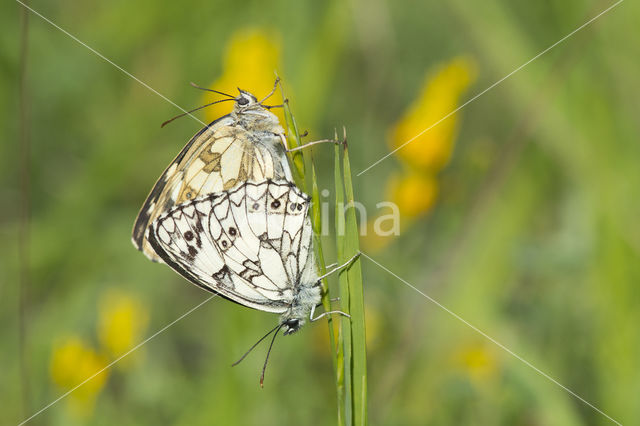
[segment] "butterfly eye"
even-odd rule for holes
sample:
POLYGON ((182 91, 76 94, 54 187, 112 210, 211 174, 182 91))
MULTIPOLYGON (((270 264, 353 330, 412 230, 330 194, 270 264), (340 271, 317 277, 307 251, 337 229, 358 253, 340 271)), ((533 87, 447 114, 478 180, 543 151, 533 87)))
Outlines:
POLYGON ((281 204, 280 201, 276 200, 275 200, 271 203, 271 207, 274 209, 275 209, 279 208, 281 204))
POLYGON ((238 104, 243 106, 248 104, 249 102, 249 101, 246 97, 242 96, 236 100, 238 104))

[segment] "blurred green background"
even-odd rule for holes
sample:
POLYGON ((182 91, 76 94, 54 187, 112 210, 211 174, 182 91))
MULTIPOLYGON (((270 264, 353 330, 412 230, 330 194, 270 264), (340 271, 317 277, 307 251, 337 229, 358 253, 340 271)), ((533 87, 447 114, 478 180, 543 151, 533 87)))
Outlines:
MULTIPOLYGON (((621 423, 640 424, 640 290, 640 152, 638 118, 640 83, 639 5, 628 0, 483 95, 400 152, 353 180, 357 195, 374 221, 378 201, 394 200, 401 209, 401 236, 362 239, 365 253, 621 423)), ((0 424, 19 423, 208 297, 165 266, 151 263, 130 244, 131 224, 154 181, 201 124, 186 117, 161 130, 159 124, 181 111, 35 15, 28 15, 27 89, 31 211, 27 281, 20 279, 21 149, 19 106, 21 5, 5 1, 0 19, 1 126, 0 163, 0 424), (23 288, 23 329, 20 333, 20 284, 23 288)), ((182 107, 201 106, 204 95, 187 85, 190 80, 223 90, 239 86, 263 96, 272 83, 274 66, 282 77, 300 128, 310 130, 310 140, 331 136, 335 127, 347 126, 353 170, 361 171, 405 141, 404 132, 423 130, 610 6, 612 1, 571 1, 400 2, 365 0, 322 2, 199 1, 190 3, 142 1, 71 2, 30 2, 32 7, 182 107), (261 51, 268 62, 267 74, 252 62, 261 51)), ((335 424, 335 390, 326 325, 317 323, 275 343, 263 390, 257 385, 265 349, 261 347, 236 368, 229 365, 277 321, 277 317, 213 299, 31 421, 37 425, 250 424, 335 424)), ((605 425, 611 421, 389 274, 363 258, 368 332, 370 420, 372 424, 414 424, 605 425)), ((315 149, 322 188, 332 188, 332 147, 315 149)), ((327 247, 327 262, 336 255, 327 247)))

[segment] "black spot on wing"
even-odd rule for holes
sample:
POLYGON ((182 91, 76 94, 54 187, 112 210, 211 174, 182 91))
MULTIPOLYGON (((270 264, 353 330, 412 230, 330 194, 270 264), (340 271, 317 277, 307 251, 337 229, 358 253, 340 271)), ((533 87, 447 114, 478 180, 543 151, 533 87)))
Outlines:
POLYGON ((203 226, 200 220, 198 221, 197 221, 195 225, 196 231, 199 235, 200 234, 205 231, 204 230, 203 226))
POLYGON ((253 278, 263 275, 260 264, 259 260, 254 262, 248 259, 243 262, 243 266, 246 268, 238 274, 247 281, 252 282, 253 278))
POLYGON ((226 287, 232 289, 234 288, 233 282, 231 276, 231 272, 227 265, 224 265, 221 269, 211 275, 214 280, 222 287, 226 287))
POLYGON ((163 261, 174 270, 189 281, 201 288, 207 291, 239 305, 244 306, 244 305, 216 291, 210 286, 182 267, 181 265, 174 261, 172 259, 164 249, 159 241, 157 240, 154 232, 149 232, 149 242, 154 250, 163 261))

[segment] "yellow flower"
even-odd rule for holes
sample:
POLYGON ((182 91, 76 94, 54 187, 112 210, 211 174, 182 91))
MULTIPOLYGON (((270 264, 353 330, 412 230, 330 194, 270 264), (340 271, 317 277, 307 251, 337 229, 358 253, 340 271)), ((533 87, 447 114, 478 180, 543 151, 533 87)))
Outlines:
POLYGON ((474 343, 464 346, 459 352, 456 357, 457 363, 468 375, 471 380, 478 384, 489 381, 497 375, 499 368, 499 362, 494 350, 483 343, 474 343))
POLYGON ((84 382, 86 382, 72 392, 69 397, 69 407, 73 413, 81 417, 87 417, 93 410, 96 397, 105 385, 109 375, 109 370, 100 371, 107 366, 107 359, 99 354, 77 337, 69 337, 54 347, 50 365, 50 374, 53 382, 65 391, 70 390, 84 382), (94 375, 89 381, 85 381, 94 375))
POLYGON ((372 251, 379 251, 386 247, 396 236, 403 232, 417 219, 429 212, 435 204, 438 192, 438 183, 436 178, 429 174, 424 174, 409 170, 404 174, 392 176, 388 183, 386 193, 386 199, 396 206, 396 211, 387 209, 374 218, 367 222, 367 233, 361 237, 361 242, 366 249, 372 251))
POLYGON ((439 67, 433 76, 428 74, 416 100, 408 109, 405 114, 396 124, 390 133, 389 140, 392 149, 398 148, 428 128, 432 127, 397 152, 400 159, 409 165, 424 171, 435 173, 444 167, 450 159, 456 134, 459 114, 455 113, 443 120, 442 119, 458 107, 459 99, 462 94, 475 79, 475 64, 466 58, 457 58, 439 67))
POLYGON ((395 177, 390 180, 387 191, 388 198, 397 205, 403 218, 408 219, 413 219, 427 213, 433 206, 437 197, 438 189, 437 180, 432 176, 410 171, 402 177, 395 177))
MULTIPOLYGON (((468 59, 456 58, 440 66, 435 73, 428 73, 417 98, 401 118, 389 132, 389 142, 392 149, 402 148, 396 152, 406 169, 402 174, 394 176, 389 180, 387 190, 387 199, 396 204, 399 210, 402 221, 402 231, 415 220, 431 210, 435 203, 438 191, 437 173, 448 163, 452 154, 458 123, 457 113, 451 114, 457 107, 461 95, 475 79, 475 64, 468 59)), ((363 240, 363 245, 371 250, 380 250, 390 243, 392 234, 380 235, 375 230, 375 225, 382 217, 378 217, 368 223, 368 230, 374 229, 363 240)))
MULTIPOLYGON (((99 311, 98 338, 103 348, 111 357, 115 358, 123 354, 141 341, 143 337, 142 334, 147 327, 149 314, 147 308, 138 300, 134 296, 118 290, 109 290, 102 298, 99 311)), ((122 359, 117 365, 127 366, 129 357, 122 359)))
MULTIPOLYGON (((260 99, 268 94, 273 88, 276 76, 275 72, 279 70, 281 51, 279 37, 258 29, 245 29, 234 34, 227 46, 223 64, 223 75, 211 84, 210 88, 237 96, 237 88, 249 91, 260 99)), ((212 121, 230 112, 230 103, 223 102, 206 108, 206 120, 212 121)), ((208 103, 221 99, 220 95, 208 92, 204 95, 204 102, 208 103)), ((272 110, 283 123, 282 109, 272 110)), ((270 99, 274 100, 269 104, 279 104, 280 100, 277 93, 270 99)))

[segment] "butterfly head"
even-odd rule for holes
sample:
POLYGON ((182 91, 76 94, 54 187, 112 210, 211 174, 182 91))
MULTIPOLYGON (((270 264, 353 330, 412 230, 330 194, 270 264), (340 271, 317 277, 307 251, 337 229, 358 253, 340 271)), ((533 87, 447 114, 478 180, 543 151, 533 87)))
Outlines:
POLYGON ((257 106, 260 108, 262 107, 254 95, 248 92, 238 88, 239 94, 235 99, 235 109, 239 112, 253 108, 257 106))
POLYGON ((288 335, 294 333, 300 329, 304 323, 305 322, 301 319, 295 318, 291 318, 282 323, 283 333, 284 335, 288 335))
POLYGON ((260 101, 252 94, 239 88, 239 94, 235 99, 235 103, 232 114, 244 127, 259 131, 263 130, 276 133, 282 133, 283 131, 279 125, 278 118, 266 107, 262 104, 266 98, 260 101))
POLYGON ((272 115, 253 94, 238 88, 239 94, 235 99, 234 113, 249 116, 257 116, 268 117, 272 115))

